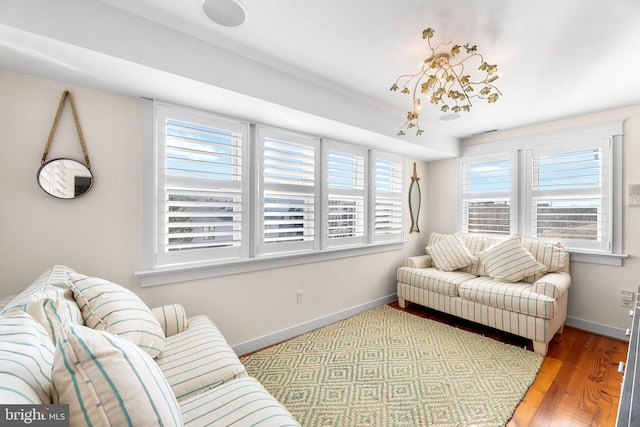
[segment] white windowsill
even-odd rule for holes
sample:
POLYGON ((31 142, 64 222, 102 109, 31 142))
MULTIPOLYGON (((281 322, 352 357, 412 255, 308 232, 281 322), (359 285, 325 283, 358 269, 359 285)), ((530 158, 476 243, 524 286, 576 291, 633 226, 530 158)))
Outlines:
POLYGON ((319 251, 305 253, 281 255, 228 261, 216 264, 205 264, 173 266, 155 269, 142 269, 134 271, 134 275, 140 278, 141 287, 145 287, 220 276, 295 265, 379 253, 383 252, 401 250, 406 242, 401 240, 400 242, 382 243, 373 244, 362 247, 342 248, 331 248, 319 251))
POLYGON ((629 258, 629 254, 620 254, 596 252, 582 251, 574 249, 566 249, 566 251, 570 253, 570 258, 571 262, 581 262, 599 264, 618 266, 621 266, 624 258, 629 258))

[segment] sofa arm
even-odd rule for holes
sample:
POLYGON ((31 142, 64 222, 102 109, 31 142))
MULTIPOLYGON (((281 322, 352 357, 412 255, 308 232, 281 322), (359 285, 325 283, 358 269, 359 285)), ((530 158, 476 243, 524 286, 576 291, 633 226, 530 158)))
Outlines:
POLYGON ((165 334, 165 337, 169 337, 184 331, 187 324, 186 312, 183 306, 179 304, 164 305, 166 306, 152 308, 152 312, 160 324, 165 334))
POLYGON ((405 258, 402 265, 403 267, 418 268, 429 268, 432 264, 430 255, 422 255, 418 256, 409 257, 405 258))
POLYGON ((555 272, 546 274, 532 285, 531 292, 533 292, 558 299, 566 293, 567 293, 571 283, 571 276, 566 272, 555 272))

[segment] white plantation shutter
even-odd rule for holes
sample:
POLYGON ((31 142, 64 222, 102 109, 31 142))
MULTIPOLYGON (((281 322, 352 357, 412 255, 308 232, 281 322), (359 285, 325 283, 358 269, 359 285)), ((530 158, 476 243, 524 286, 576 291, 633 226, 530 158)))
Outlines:
POLYGON ((325 193, 325 247, 332 247, 350 245, 362 245, 365 241, 365 189, 366 167, 366 148, 330 141, 324 141, 324 157, 325 171, 324 178, 325 193))
POLYGON ((363 146, 328 140, 287 130, 247 122, 187 107, 151 100, 143 100, 143 244, 143 268, 136 272, 142 279, 143 286, 306 262, 332 259, 363 253, 374 253, 403 244, 404 160, 401 156, 382 153, 363 146))
POLYGON ((611 247, 611 173, 610 169, 611 143, 607 138, 581 142, 579 145, 570 144, 527 150, 527 179, 529 184, 527 214, 530 236, 545 239, 561 240, 567 248, 578 248, 599 251, 609 251, 611 247))
POLYGON ((164 265, 179 263, 198 262, 229 258, 238 258, 246 255, 247 247, 243 242, 247 232, 246 195, 247 183, 246 147, 248 124, 220 118, 193 110, 158 105, 156 112, 158 144, 157 215, 157 264, 164 265))
POLYGON ((403 236, 403 160, 401 156, 384 154, 376 151, 371 151, 371 164, 373 180, 373 200, 372 243, 402 240, 403 236))
POLYGON ((506 153, 502 154, 462 158, 459 162, 460 171, 459 176, 459 221, 458 230, 463 232, 496 235, 508 235, 515 232, 515 213, 514 209, 515 189, 515 153, 506 153))
POLYGON ((259 232, 257 249, 259 254, 275 253, 279 252, 312 250, 318 247, 316 236, 319 192, 316 187, 319 183, 317 165, 319 146, 319 139, 264 127, 258 127, 259 163, 261 167, 259 195, 260 195, 259 232))

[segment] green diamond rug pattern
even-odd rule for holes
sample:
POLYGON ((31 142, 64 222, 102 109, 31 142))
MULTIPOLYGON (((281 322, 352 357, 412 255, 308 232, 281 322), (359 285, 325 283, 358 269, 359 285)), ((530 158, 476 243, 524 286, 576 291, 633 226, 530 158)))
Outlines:
POLYGON ((544 358, 532 352, 383 305, 350 318, 311 332, 242 358, 249 374, 257 379, 288 409, 301 425, 306 427, 329 426, 341 427, 360 426, 504 426, 512 416, 517 406, 533 382, 544 358))

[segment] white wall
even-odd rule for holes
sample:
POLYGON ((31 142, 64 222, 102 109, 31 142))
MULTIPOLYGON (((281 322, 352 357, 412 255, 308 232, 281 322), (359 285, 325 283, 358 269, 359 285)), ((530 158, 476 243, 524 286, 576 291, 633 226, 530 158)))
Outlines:
POLYGON ((0 62, 3 68, 136 97, 157 98, 221 113, 255 122, 264 122, 287 129, 318 134, 324 137, 358 143, 363 140, 374 148, 389 147, 423 160, 450 158, 459 155, 459 139, 425 125, 425 135, 418 137, 410 133, 401 139, 396 136, 399 124, 406 120, 404 110, 390 109, 378 101, 331 82, 304 74, 286 72, 208 43, 98 1, 74 0, 2 0, 0 4, 0 62))
MULTIPOLYGON (((462 141, 464 146, 485 143, 550 132, 566 130, 620 120, 624 120, 623 167, 623 189, 624 193, 623 222, 623 252, 631 256, 623 262, 621 267, 575 262, 571 265, 572 285, 569 295, 568 312, 568 324, 608 335, 619 336, 630 324, 628 315, 629 309, 620 306, 620 294, 622 289, 636 292, 639 285, 640 256, 640 207, 630 207, 626 205, 627 199, 628 183, 640 183, 640 144, 640 105, 632 107, 576 117, 528 127, 482 135, 462 141)), ((457 174, 456 159, 428 163, 427 186, 427 236, 431 231, 448 232, 455 232, 455 193, 457 174), (443 186, 444 181, 451 185, 443 186)))
MULTIPOLYGON (((394 294, 396 289, 395 270, 405 256, 423 252, 426 233, 409 234, 410 218, 406 208, 406 244, 403 250, 167 285, 142 288, 132 273, 142 265, 141 213, 141 103, 139 99, 29 76, 0 69, 0 193, 2 197, 0 220, 3 243, 0 247, 0 296, 20 292, 45 270, 55 264, 66 265, 84 274, 102 277, 127 287, 139 295, 151 306, 173 303, 183 303, 189 315, 204 314, 212 317, 233 346, 394 294), (37 186, 36 175, 60 96, 65 89, 70 89, 75 98, 91 161, 96 183, 89 193, 75 200, 61 200, 48 196, 37 186), (305 290, 305 303, 296 304, 297 289, 305 290)), ((48 159, 68 156, 82 161, 82 154, 73 124, 70 108, 67 104, 48 159)), ((418 162, 418 171, 423 189, 426 184, 427 164, 418 162)), ((410 184, 413 161, 407 158, 405 183, 410 184)), ((427 206, 422 205, 420 227, 425 229, 427 206)))

